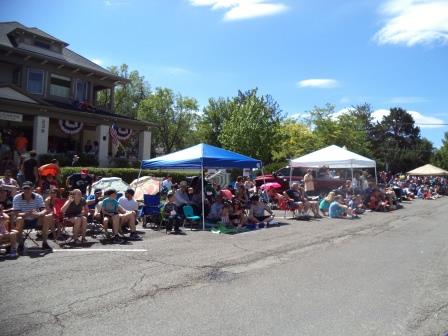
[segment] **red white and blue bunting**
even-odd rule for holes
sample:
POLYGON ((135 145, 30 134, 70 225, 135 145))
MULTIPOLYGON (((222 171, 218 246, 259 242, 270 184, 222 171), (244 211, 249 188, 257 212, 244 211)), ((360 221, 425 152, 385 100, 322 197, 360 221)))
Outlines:
POLYGON ((66 120, 59 120, 59 125, 62 131, 67 134, 75 134, 79 133, 82 130, 83 126, 83 122, 79 122, 66 120))
POLYGON ((132 133, 132 129, 122 128, 116 128, 117 138, 121 141, 125 141, 129 139, 131 137, 132 133))

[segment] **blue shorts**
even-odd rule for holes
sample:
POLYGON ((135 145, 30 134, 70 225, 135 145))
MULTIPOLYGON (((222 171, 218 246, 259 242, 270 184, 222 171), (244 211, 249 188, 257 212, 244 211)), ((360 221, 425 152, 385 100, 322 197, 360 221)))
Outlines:
POLYGON ((35 219, 24 219, 24 229, 37 229, 38 227, 38 219, 34 218, 35 219))

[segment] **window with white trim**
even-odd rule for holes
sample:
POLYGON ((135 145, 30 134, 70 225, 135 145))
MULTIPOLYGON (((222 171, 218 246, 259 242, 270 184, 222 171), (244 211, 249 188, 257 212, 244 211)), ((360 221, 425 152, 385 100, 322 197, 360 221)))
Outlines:
POLYGON ((70 98, 71 84, 71 78, 59 75, 54 74, 50 74, 50 95, 55 96, 66 98, 70 98))
POLYGON ((44 92, 44 71, 39 69, 28 69, 27 76, 27 91, 33 94, 38 94, 42 95, 44 92))

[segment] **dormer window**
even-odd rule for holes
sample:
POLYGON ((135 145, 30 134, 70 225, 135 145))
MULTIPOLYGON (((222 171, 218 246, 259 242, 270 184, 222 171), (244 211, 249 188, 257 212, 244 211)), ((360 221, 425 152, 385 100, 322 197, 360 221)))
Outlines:
POLYGON ((49 43, 37 40, 35 40, 34 43, 34 45, 40 48, 50 50, 51 46, 49 43))

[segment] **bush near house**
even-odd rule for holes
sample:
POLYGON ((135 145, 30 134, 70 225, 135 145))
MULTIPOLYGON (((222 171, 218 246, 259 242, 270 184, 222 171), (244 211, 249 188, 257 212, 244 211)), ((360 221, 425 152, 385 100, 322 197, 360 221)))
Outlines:
MULTIPOLYGON (((89 173, 97 176, 106 177, 118 177, 122 178, 125 182, 130 183, 134 180, 138 178, 139 173, 139 169, 131 168, 109 168, 87 167, 89 173)), ((178 183, 183 180, 185 180, 187 176, 191 176, 191 173, 175 173, 169 172, 169 173, 160 171, 142 170, 141 176, 149 176, 164 177, 168 175, 172 176, 173 182, 178 183)), ((61 167, 61 177, 64 184, 67 177, 74 173, 80 173, 80 167, 61 167)))

